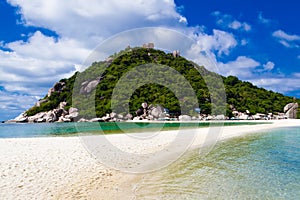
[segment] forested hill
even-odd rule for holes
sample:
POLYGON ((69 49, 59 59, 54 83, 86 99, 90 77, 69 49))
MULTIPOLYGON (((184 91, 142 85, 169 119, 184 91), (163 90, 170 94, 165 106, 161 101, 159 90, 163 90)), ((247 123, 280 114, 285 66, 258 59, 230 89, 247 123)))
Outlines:
MULTIPOLYGON (((260 113, 275 113, 282 112, 285 105, 294 101, 299 101, 275 92, 259 88, 248 82, 244 82, 233 76, 226 77, 220 76, 201 67, 181 56, 175 56, 171 53, 166 53, 157 49, 137 48, 128 48, 110 57, 104 61, 95 62, 83 72, 77 72, 71 77, 67 79, 63 79, 56 83, 46 96, 42 99, 33 107, 26 111, 27 116, 31 116, 37 113, 54 109, 58 107, 61 102, 67 102, 67 107, 77 107, 81 117, 88 118, 95 117, 95 112, 99 118, 111 112, 111 98, 113 91, 121 77, 131 70, 140 65, 149 63, 165 65, 177 70, 180 74, 186 78, 194 90, 198 100, 198 105, 193 106, 201 108, 201 113, 210 114, 214 105, 211 102, 211 95, 212 95, 216 101, 223 99, 218 97, 218 88, 224 83, 227 98, 226 113, 230 116, 233 108, 243 113, 248 109, 251 114, 260 113), (215 94, 211 94, 206 84, 208 80, 213 83, 216 91, 215 94), (79 94, 72 97, 73 90, 79 94), (84 109, 80 109, 83 104, 84 109)), ((136 89, 131 95, 129 99, 123 99, 120 96, 120 101, 124 101, 124 105, 129 102, 130 111, 134 116, 134 112, 140 107, 141 103, 146 102, 149 104, 159 104, 171 111, 169 112, 180 114, 180 101, 184 101, 184 99, 178 99, 170 89, 161 84, 152 83, 144 85, 136 89)), ((213 114, 217 114, 220 109, 216 108, 213 114)), ((157 76, 161 76, 161 72, 157 71, 157 76)), ((174 84, 180 84, 175 80, 174 84)), ((143 79, 143 77, 138 78, 143 79)))

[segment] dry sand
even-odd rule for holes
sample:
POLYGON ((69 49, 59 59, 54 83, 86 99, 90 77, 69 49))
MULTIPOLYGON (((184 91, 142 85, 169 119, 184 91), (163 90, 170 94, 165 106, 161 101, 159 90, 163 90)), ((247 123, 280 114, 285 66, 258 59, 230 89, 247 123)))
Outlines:
MULTIPOLYGON (((0 139, 0 199, 134 199, 134 195, 132 191, 133 184, 139 179, 140 175, 122 172, 122 170, 128 171, 132 170, 136 166, 130 166, 130 162, 122 161, 127 164, 120 170, 114 170, 100 163, 95 155, 90 154, 91 149, 86 147, 86 142, 80 137, 47 137, 43 138, 22 138, 0 139)), ((134 139, 125 134, 113 135, 105 136, 112 144, 122 151, 130 153, 139 153, 139 155, 157 155, 163 152, 177 152, 175 147, 168 148, 168 143, 174 139, 178 131, 167 131, 162 134, 153 135, 152 139, 148 139, 138 143, 139 138, 134 139)), ((218 140, 223 140, 244 135, 250 133, 274 128, 292 126, 300 126, 300 121, 296 120, 282 120, 280 121, 273 121, 273 124, 254 125, 232 126, 222 127, 218 140)), ((195 138, 191 142, 189 147, 195 148, 201 146, 207 138, 208 133, 213 134, 214 128, 200 128, 196 130, 195 138)), ((108 155, 108 159, 121 161, 115 153, 107 151, 103 146, 100 153, 108 155)), ((141 161, 139 156, 134 162, 151 163, 146 159, 141 161)), ((159 158, 164 158, 170 154, 165 154, 159 158)))

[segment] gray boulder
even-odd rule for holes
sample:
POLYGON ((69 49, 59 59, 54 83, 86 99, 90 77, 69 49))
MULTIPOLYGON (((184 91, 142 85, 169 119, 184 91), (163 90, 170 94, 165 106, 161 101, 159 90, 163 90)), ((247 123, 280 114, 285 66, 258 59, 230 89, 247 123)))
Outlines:
POLYGON ((64 109, 67 104, 67 102, 60 102, 59 107, 59 109, 64 109))
POLYGON ((28 117, 28 123, 35 123, 37 119, 33 116, 29 116, 31 117, 28 117))
POLYGON ((57 121, 57 116, 54 111, 50 111, 42 118, 44 118, 46 122, 53 122, 57 121))
POLYGON ((92 118, 94 119, 90 119, 89 122, 103 122, 105 121, 101 118, 92 118))
POLYGON ((284 108, 284 112, 286 117, 290 119, 294 119, 297 118, 298 104, 299 103, 291 103, 287 104, 284 108))
POLYGON ((104 77, 99 77, 95 79, 90 81, 86 81, 81 84, 80 92, 78 93, 83 94, 88 94, 93 90, 96 88, 99 83, 104 77))
POLYGON ((124 118, 126 120, 132 120, 133 118, 132 114, 128 113, 124 118))
POLYGON ((35 121, 38 123, 46 122, 47 121, 43 118, 39 118, 35 121))
POLYGON ((180 115, 178 118, 179 121, 191 121, 191 116, 185 115, 180 115))
POLYGON ((16 122, 20 123, 24 123, 28 122, 28 117, 21 117, 23 118, 19 118, 16 122))
POLYGON ((15 121, 13 122, 23 123, 28 122, 28 117, 27 117, 25 112, 23 113, 22 113, 13 120, 10 121, 12 122, 15 121))
POLYGON ((41 112, 36 114, 33 116, 33 117, 37 119, 40 118, 44 118, 44 116, 48 113, 46 112, 41 112))
POLYGON ((157 118, 164 117, 163 114, 164 114, 164 110, 162 106, 157 106, 150 108, 149 113, 149 115, 153 116, 153 118, 157 118))
POLYGON ((35 106, 38 107, 40 107, 41 104, 45 102, 49 102, 48 101, 47 99, 42 99, 44 100, 38 100, 40 101, 36 102, 35 106))
POLYGON ((66 118, 63 116, 59 117, 59 118, 57 122, 71 122, 71 119, 66 118))
POLYGON ((117 118, 117 114, 115 112, 111 112, 113 113, 110 113, 109 117, 110 115, 110 118, 117 118))
POLYGON ((78 112, 78 109, 73 107, 72 106, 69 110, 69 114, 75 113, 78 112))
POLYGON ((65 117, 66 119, 70 119, 72 121, 78 117, 79 115, 79 113, 78 112, 75 112, 71 113, 67 115, 65 115, 65 117))
POLYGON ((119 119, 124 119, 124 116, 122 114, 118 114, 117 117, 119 119))
POLYGON ((85 89, 86 93, 90 93, 93 89, 95 89, 99 82, 98 80, 94 80, 90 82, 89 82, 85 89))
POLYGON ((77 121, 80 122, 88 122, 90 121, 84 118, 81 118, 77 121))
POLYGON ((217 120, 225 120, 227 118, 223 115, 218 115, 214 118, 217 120))

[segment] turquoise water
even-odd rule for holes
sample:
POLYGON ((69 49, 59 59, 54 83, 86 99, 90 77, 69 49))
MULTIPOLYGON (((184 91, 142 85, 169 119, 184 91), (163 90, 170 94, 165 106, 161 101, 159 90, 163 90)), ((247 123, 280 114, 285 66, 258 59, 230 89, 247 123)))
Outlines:
MULTIPOLYGON (((208 155, 204 156, 199 155, 198 151, 190 152, 175 163, 162 170, 146 175, 136 184, 134 189, 137 199, 299 199, 300 195, 300 127, 278 129, 265 133, 257 133, 245 137, 228 140, 217 145, 208 155)), ((40 137, 58 135, 74 135, 80 132, 99 133, 99 130, 104 130, 109 132, 120 132, 120 128, 130 130, 149 130, 162 127, 166 129, 175 128, 179 127, 180 123, 66 123, 43 123, 39 124, 0 124, 0 138, 25 137, 40 137)), ((208 127, 209 123, 194 124, 186 123, 185 127, 208 127)), ((250 123, 225 122, 224 126, 237 125, 245 125, 250 123)))
MULTIPOLYGON (((40 123, 34 124, 26 123, 22 124, 10 123, 4 123, 0 124, 0 138, 31 137, 56 136, 77 135, 78 133, 82 134, 83 133, 94 134, 111 133, 136 132, 158 130, 163 130, 178 129, 178 127, 189 128, 202 127, 206 127, 210 126, 210 122, 193 123, 189 123, 169 122, 165 123, 159 122, 155 123, 139 122, 116 122, 118 123, 112 122, 96 123, 40 123)), ((214 125, 222 125, 227 126, 236 125, 261 124, 267 122, 215 122, 214 125)))
POLYGON ((294 199, 300 199, 300 127, 284 128, 265 133, 259 133, 241 138, 234 139, 220 143, 206 156, 202 156, 197 152, 192 152, 182 158, 175 163, 162 170, 146 175, 139 181, 135 187, 135 192, 137 199, 294 199))

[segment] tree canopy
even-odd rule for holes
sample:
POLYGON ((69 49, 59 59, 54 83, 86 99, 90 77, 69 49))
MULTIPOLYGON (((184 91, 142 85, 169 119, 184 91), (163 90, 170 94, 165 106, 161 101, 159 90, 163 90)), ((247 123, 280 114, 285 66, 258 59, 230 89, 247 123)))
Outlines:
POLYGON ((76 72, 72 77, 60 80, 64 85, 63 91, 56 91, 52 93, 50 97, 45 96, 39 107, 35 106, 27 110, 27 115, 30 116, 43 111, 47 111, 58 107, 59 103, 63 101, 67 102, 69 107, 73 106, 78 108, 81 116, 87 118, 95 117, 96 116, 100 117, 112 111, 112 105, 117 105, 118 109, 124 115, 127 111, 133 114, 140 107, 142 102, 146 102, 149 104, 159 104, 168 109, 173 113, 193 114, 194 108, 200 108, 202 114, 224 114, 224 110, 230 117, 232 108, 242 112, 249 110, 251 114, 260 113, 274 113, 283 112, 283 108, 286 104, 294 101, 292 97, 285 96, 281 94, 258 87, 249 82, 244 82, 233 76, 224 77, 209 71, 204 68, 180 56, 175 57, 170 53, 166 53, 160 50, 143 48, 129 48, 111 56, 107 61, 95 62, 83 72, 76 72), (192 104, 187 110, 183 111, 180 106, 189 101, 192 94, 178 95, 188 91, 183 88, 184 81, 180 77, 184 77, 192 89, 198 102, 192 104), (96 79, 100 80, 97 86, 90 94, 80 94, 80 90, 84 82, 90 81, 96 79), (139 80, 143 83, 150 74, 154 80, 152 83, 148 81, 141 85, 136 84, 133 80, 139 80), (113 91, 122 79, 124 79, 120 88, 124 88, 118 93, 113 91), (156 71, 154 66, 165 66, 156 71), (172 71, 168 71, 168 67, 179 73, 178 75, 172 71), (223 96, 223 89, 227 97, 223 96), (127 93, 134 88, 129 95, 127 93), (129 110, 125 107, 129 104, 129 110), (74 96, 74 92, 79 93, 74 96), (139 66, 143 66, 142 68, 138 69, 139 66), (141 71, 134 71, 136 69, 141 71))

